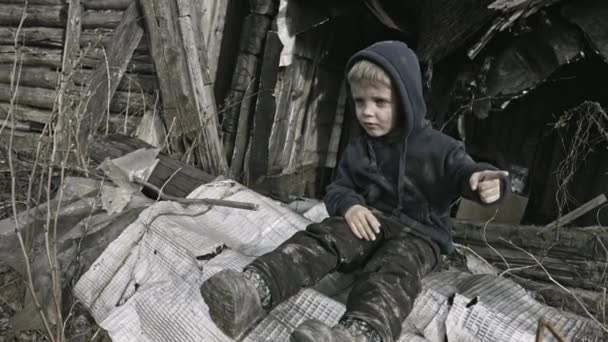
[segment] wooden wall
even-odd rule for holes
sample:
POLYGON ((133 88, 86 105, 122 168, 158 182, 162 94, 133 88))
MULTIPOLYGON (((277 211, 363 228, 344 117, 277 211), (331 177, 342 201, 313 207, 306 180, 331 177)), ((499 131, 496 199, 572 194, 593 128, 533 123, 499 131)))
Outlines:
MULTIPOLYGON (((47 123, 53 112, 57 110, 57 97, 62 70, 62 66, 69 6, 67 2, 62 0, 39 0, 29 1, 26 9, 24 0, 1 0, 0 5, 0 95, 0 120, 6 117, 13 92, 11 90, 11 80, 14 69, 19 77, 18 89, 14 107, 15 118, 23 128, 19 128, 16 135, 23 144, 16 147, 25 150, 33 148, 38 140, 39 128, 47 123), (22 27, 18 28, 24 9, 26 15, 22 27)), ((77 52, 72 66, 62 74, 71 86, 63 93, 75 99, 83 96, 82 92, 95 68, 106 60, 104 55, 113 37, 114 32, 131 0, 113 0, 101 1, 83 0, 80 4, 80 35, 77 52)), ((121 131, 132 132, 144 110, 153 106, 156 83, 153 64, 149 54, 146 39, 142 39, 109 106, 111 127, 112 131, 121 131)), ((11 130, 5 130, 1 135, 5 135, 11 130)))

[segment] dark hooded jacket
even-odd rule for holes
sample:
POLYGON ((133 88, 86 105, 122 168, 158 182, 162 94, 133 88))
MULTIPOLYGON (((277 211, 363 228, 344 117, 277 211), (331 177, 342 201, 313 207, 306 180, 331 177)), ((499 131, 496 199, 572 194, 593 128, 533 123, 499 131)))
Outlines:
MULTIPOLYGON (((396 41, 385 41, 373 45, 355 54, 348 63, 347 70, 362 59, 368 60, 382 67, 390 77, 394 92, 393 97, 399 101, 395 115, 404 115, 397 121, 401 124, 388 135, 401 137, 398 149, 389 141, 378 140, 365 134, 352 140, 345 149, 336 171, 336 179, 328 186, 324 201, 330 216, 342 216, 352 206, 358 204, 373 208, 413 229, 414 233, 431 238, 440 246, 442 252, 447 254, 453 251, 449 218, 449 211, 452 201, 461 196, 480 202, 478 195, 470 189, 469 178, 473 172, 485 170, 496 170, 491 165, 475 162, 465 151, 462 143, 432 128, 426 118, 426 106, 423 98, 421 76, 418 60, 415 54, 406 44, 396 41), (397 172, 390 172, 386 165, 398 168, 397 172), (387 151, 395 155, 386 157, 387 151)), ((507 187, 505 179, 501 183, 501 195, 507 187)))

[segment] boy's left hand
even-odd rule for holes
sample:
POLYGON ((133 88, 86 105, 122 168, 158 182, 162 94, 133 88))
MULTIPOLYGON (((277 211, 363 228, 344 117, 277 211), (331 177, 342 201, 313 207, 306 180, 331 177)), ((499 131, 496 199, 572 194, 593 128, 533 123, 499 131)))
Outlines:
POLYGON ((469 182, 472 190, 478 192, 479 195, 482 202, 488 204, 495 202, 500 198, 500 179, 504 177, 508 177, 509 173, 506 171, 495 171, 487 170, 485 171, 475 172, 470 176, 469 182))

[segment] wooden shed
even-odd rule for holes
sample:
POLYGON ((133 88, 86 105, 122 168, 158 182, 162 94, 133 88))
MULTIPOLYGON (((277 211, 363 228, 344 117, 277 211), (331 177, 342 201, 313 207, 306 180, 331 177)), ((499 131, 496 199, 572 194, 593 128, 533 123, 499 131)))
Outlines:
MULTIPOLYGON (((608 185, 605 128, 606 94, 599 85, 608 71, 606 25, 600 18, 608 9, 600 0, 570 1, 488 0, 473 4, 460 1, 395 2, 379 0, 352 1, 254 0, 199 0, 146 1, 128 0, 0 0, 0 117, 9 119, 0 135, 5 142, 13 129, 13 148, 20 152, 36 150, 40 137, 58 131, 62 148, 76 152, 84 168, 91 136, 118 132, 136 136, 162 146, 167 154, 213 175, 228 175, 259 191, 285 198, 292 196, 320 197, 331 176, 342 146, 356 131, 343 82, 344 65, 351 54, 373 42, 386 39, 404 40, 418 52, 424 73, 430 118, 435 127, 465 141, 471 154, 522 174, 527 181, 519 191, 530 198, 524 222, 543 224, 606 191, 608 185), (597 122, 581 121, 577 113, 592 111, 597 122), (575 140, 583 128, 587 140, 575 140), (571 140, 579 153, 573 156, 571 140)), ((595 210, 578 221, 582 224, 606 223, 608 212, 595 210)))

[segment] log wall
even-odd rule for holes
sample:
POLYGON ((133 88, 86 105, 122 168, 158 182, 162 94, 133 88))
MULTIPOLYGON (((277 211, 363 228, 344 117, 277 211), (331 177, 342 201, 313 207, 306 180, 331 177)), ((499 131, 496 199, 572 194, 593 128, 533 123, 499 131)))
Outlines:
MULTIPOLYGON (((111 122, 118 122, 121 116, 129 123, 117 125, 112 130, 124 133, 132 133, 124 127, 136 127, 144 111, 152 109, 157 99, 159 88, 147 33, 140 39, 124 70, 114 70, 111 64, 110 48, 117 29, 126 11, 136 0, 23 0, 0 0, 0 120, 6 118, 12 98, 11 81, 15 75, 19 75, 19 89, 13 105, 16 119, 22 128, 33 122, 44 126, 58 109, 67 106, 74 108, 86 107, 86 102, 78 102, 100 88, 91 85, 96 70, 106 66, 119 82, 111 85, 111 90, 117 89, 103 115, 112 118, 111 122), (63 53, 72 45, 70 39, 75 41, 71 59, 63 53), (70 3, 77 3, 77 11, 70 12, 70 3), (64 91, 58 92, 62 78, 65 82, 64 91), (12 73, 15 65, 19 73, 12 73), (20 21, 25 10, 25 20, 20 21), (74 22, 69 23, 69 15, 74 22), (58 98, 58 93, 66 96, 58 98)), ((199 7, 192 9, 198 14, 200 30, 205 33, 202 40, 208 54, 211 83, 215 80, 228 1, 203 0, 195 2, 199 7)), ((34 147, 38 139, 32 138, 30 148, 34 147)), ((4 130, 1 134, 6 135, 11 130, 4 130)), ((92 114, 99 116, 98 110, 92 114)), ((93 118, 94 123, 100 118, 93 118)), ((27 147, 27 143, 20 145, 27 147)))
MULTIPOLYGON (((42 0, 28 1, 27 9, 23 0, 0 0, 0 7, 0 54, 0 120, 6 118, 9 110, 12 96, 15 92, 11 90, 11 79, 17 75, 19 80, 17 94, 13 105, 16 121, 45 125, 57 110, 59 102, 78 108, 85 105, 79 101, 88 95, 87 85, 96 68, 105 65, 110 58, 108 49, 114 37, 114 31, 122 19, 131 0, 80 1, 74 24, 68 27, 69 0, 42 0), (62 60, 67 39, 74 36, 77 43, 71 59, 62 60), (24 10, 26 14, 22 27, 18 29, 24 10), (59 91, 62 78, 67 84, 59 91), (71 30, 79 30, 78 34, 73 35, 71 30), (13 74, 13 69, 20 71, 13 74)), ((152 107, 158 86, 154 74, 153 63, 149 53, 148 41, 145 36, 137 46, 113 97, 103 114, 103 119, 111 123, 110 130, 130 133, 136 128, 139 118, 145 110, 152 107)), ((34 148, 38 140, 36 132, 21 131, 22 139, 21 148, 26 150, 34 148)), ((4 130, 1 135, 7 135, 11 130, 4 130)))

